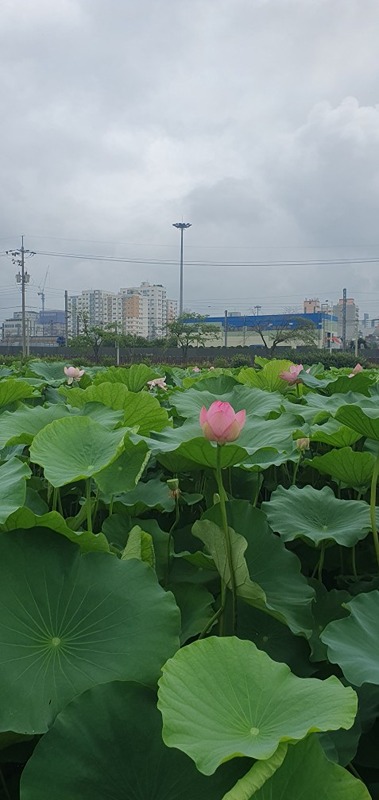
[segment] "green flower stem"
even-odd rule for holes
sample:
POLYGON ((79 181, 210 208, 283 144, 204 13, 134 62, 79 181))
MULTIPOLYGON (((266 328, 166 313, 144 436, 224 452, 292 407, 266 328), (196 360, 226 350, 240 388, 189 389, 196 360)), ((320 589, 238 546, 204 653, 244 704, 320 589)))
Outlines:
POLYGON ((357 577, 356 558, 356 548, 355 544, 352 548, 351 554, 352 560, 352 569, 353 575, 356 579, 357 577))
POLYGON ((56 511, 57 509, 58 497, 59 493, 59 489, 56 487, 53 488, 52 497, 52 511, 56 511))
POLYGON ((92 533, 92 514, 91 491, 91 478, 86 478, 86 499, 87 521, 87 530, 92 533))
POLYGON ((167 586, 169 580, 170 566, 170 555, 171 549, 172 535, 174 531, 179 523, 180 519, 180 515, 179 496, 175 496, 175 518, 173 523, 168 533, 167 550, 166 574, 165 579, 165 586, 167 586))
POLYGON ((319 562, 318 563, 318 567, 317 572, 318 576, 318 580, 322 583, 322 572, 324 564, 325 552, 325 543, 322 543, 321 545, 319 562))
POLYGON ((370 515, 372 532, 376 556, 377 562, 379 566, 379 541, 376 520, 376 498, 377 484, 379 472, 379 455, 375 462, 373 472, 371 484, 370 501, 370 515))
POLYGON ((296 485, 296 481, 298 472, 302 458, 302 454, 300 453, 299 459, 295 462, 292 480, 292 486, 296 485))
MULTIPOLYGON (((234 632, 236 609, 236 587, 230 535, 227 517, 226 502, 226 495, 223 483, 221 461, 221 452, 222 445, 217 444, 216 478, 217 482, 222 523, 224 535, 227 559, 230 576, 230 586, 232 597, 232 635, 234 632)), ((226 585, 222 578, 221 583, 221 607, 225 606, 226 592, 226 585)), ((223 632, 224 626, 224 612, 221 617, 220 628, 223 632)))

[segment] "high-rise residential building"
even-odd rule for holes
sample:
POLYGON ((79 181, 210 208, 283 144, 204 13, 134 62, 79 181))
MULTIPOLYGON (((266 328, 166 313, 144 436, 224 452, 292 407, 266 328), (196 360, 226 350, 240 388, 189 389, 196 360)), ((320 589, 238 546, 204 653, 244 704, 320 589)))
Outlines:
POLYGON ((85 290, 79 295, 68 297, 68 322, 69 336, 75 336, 83 332, 86 326, 91 327, 96 326, 105 327, 111 324, 117 325, 118 331, 151 339, 164 337, 167 333, 167 322, 171 321, 177 317, 177 301, 167 299, 166 287, 159 285, 153 285, 144 281, 139 287, 133 287, 121 288, 117 294, 100 290, 85 290))
POLYGON ((117 323, 121 331, 122 321, 122 308, 121 297, 117 294, 96 289, 94 290, 83 290, 80 295, 68 297, 68 320, 69 336, 76 336, 83 332, 86 326, 91 327, 97 326, 102 327, 106 327, 113 323, 117 323))
POLYGON ((178 315, 178 302, 177 300, 167 299, 166 302, 166 314, 167 324, 177 319, 178 315))
MULTIPOLYGON (((359 318, 359 310, 353 298, 346 298, 346 342, 348 343, 356 338, 358 332, 359 324, 358 320, 359 318)), ((343 299, 339 299, 338 303, 333 306, 333 315, 337 317, 338 321, 338 334, 341 338, 343 335, 343 309, 344 303, 343 299)))
POLYGON ((130 287, 130 289, 120 289, 120 294, 126 294, 129 292, 136 292, 147 299, 148 338, 152 339, 164 337, 167 332, 167 295, 166 288, 161 285, 153 285, 147 282, 142 282, 139 287, 130 287))
POLYGON ((121 296, 122 318, 122 329, 123 333, 141 337, 148 338, 148 299, 137 291, 132 289, 122 290, 121 296))

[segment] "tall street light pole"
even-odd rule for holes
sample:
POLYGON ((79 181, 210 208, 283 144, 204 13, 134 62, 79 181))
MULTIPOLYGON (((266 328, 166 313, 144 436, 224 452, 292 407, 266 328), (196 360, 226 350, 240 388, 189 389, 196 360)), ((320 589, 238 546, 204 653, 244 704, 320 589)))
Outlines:
POLYGON ((191 223, 186 223, 183 222, 179 223, 173 223, 173 226, 180 230, 180 272, 179 295, 179 317, 181 317, 183 313, 183 233, 185 229, 191 227, 191 223))

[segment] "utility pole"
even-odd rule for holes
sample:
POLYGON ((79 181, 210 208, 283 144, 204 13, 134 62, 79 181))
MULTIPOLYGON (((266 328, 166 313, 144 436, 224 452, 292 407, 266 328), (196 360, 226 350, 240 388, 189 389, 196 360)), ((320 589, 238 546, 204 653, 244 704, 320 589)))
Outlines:
POLYGON ((224 347, 227 348, 228 344, 228 312, 229 311, 225 310, 224 315, 224 347))
POLYGON ((346 345, 347 313, 347 291, 345 287, 343 290, 342 313, 342 342, 343 350, 346 350, 346 345))
POLYGON ((65 289, 64 298, 65 321, 65 344, 67 348, 68 342, 68 324, 69 320, 68 303, 68 291, 66 290, 65 289))
POLYGON ((179 293, 179 317, 183 316, 183 265, 184 261, 183 256, 184 249, 183 238, 183 233, 185 229, 191 227, 191 223, 186 223, 183 222, 179 223, 173 223, 173 226, 180 230, 180 270, 179 293))
POLYGON ((38 296, 42 297, 41 298, 42 323, 42 330, 43 338, 45 335, 45 286, 47 278, 49 271, 49 266, 46 271, 45 277, 42 286, 39 286, 40 291, 38 292, 38 296))
POLYGON ((26 303, 25 286, 30 280, 30 275, 25 270, 25 256, 30 257, 36 254, 35 253, 24 248, 24 237, 22 234, 21 239, 21 248, 18 250, 10 251, 6 251, 8 255, 12 258, 12 263, 22 268, 20 272, 16 276, 16 281, 21 284, 21 306, 22 328, 22 355, 25 359, 28 350, 27 343, 26 318, 26 303))

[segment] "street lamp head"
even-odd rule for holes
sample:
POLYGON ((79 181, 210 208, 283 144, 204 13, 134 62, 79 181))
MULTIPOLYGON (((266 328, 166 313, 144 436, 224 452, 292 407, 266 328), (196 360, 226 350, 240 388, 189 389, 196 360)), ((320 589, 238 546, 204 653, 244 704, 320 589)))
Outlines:
POLYGON ((191 227, 191 223, 187 223, 181 222, 182 223, 177 222, 179 223, 173 223, 173 226, 179 229, 186 229, 190 227, 191 227))

